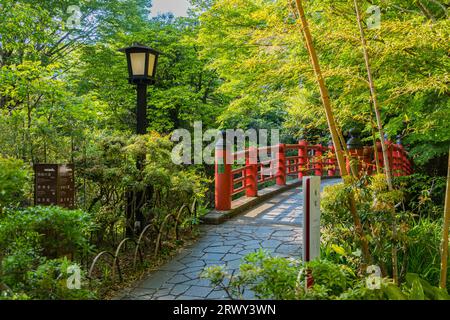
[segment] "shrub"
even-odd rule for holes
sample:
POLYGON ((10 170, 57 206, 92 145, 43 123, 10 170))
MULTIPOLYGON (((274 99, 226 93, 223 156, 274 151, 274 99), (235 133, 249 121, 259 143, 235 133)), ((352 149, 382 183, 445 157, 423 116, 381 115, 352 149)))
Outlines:
POLYGON ((27 190, 29 189, 30 175, 30 171, 21 160, 10 158, 5 158, 0 155, 0 216, 5 207, 10 207, 18 205, 26 198, 27 190))
POLYGON ((41 249, 39 243, 40 236, 35 232, 27 232, 20 237, 16 238, 4 252, 5 257, 0 257, 0 282, 10 287, 22 288, 22 284, 26 281, 26 273, 30 270, 32 270, 38 266, 43 260, 41 256, 41 249))
MULTIPOLYGON (((178 211, 182 205, 191 205, 194 199, 202 200, 206 192, 207 179, 198 172, 197 168, 174 164, 171 160, 171 152, 174 145, 169 136, 162 136, 156 133, 138 136, 128 137, 122 135, 109 133, 95 136, 90 143, 88 152, 75 160, 78 165, 79 177, 84 177, 90 190, 84 200, 88 212, 95 212, 95 220, 102 226, 98 229, 97 240, 99 244, 110 239, 114 239, 115 232, 120 232, 127 222, 130 229, 134 229, 135 208, 127 207, 129 199, 123 195, 131 196, 133 192, 142 194, 144 206, 140 210, 145 225, 153 223, 158 228, 167 215, 178 211), (142 161, 142 168, 137 169, 136 164, 137 160, 142 161), (130 214, 126 217, 124 208, 130 209, 130 214)), ((185 221, 187 226, 190 221, 185 221)))
POLYGON ((439 218, 442 216, 446 183, 445 177, 432 177, 422 174, 414 174, 409 176, 397 177, 394 180, 395 185, 403 190, 405 195, 405 209, 412 211, 422 217, 439 218))
POLYGON ((450 297, 445 289, 442 289, 431 285, 425 280, 421 278, 418 274, 413 273, 409 273, 406 275, 406 279, 405 283, 398 287, 390 283, 388 283, 383 286, 383 293, 387 299, 392 300, 450 300, 450 297))
POLYGON ((80 210, 69 210, 58 207, 31 207, 24 210, 12 211, 8 213, 4 219, 0 220, 0 249, 11 254, 14 248, 11 244, 21 241, 32 231, 40 236, 38 242, 44 256, 54 258, 69 254, 73 255, 77 253, 84 254, 89 252, 92 248, 89 242, 90 232, 96 227, 92 222, 90 215, 80 210))
POLYGON ((450 297, 445 290, 434 287, 416 274, 408 273, 404 284, 399 287, 395 286, 389 279, 380 278, 379 287, 368 287, 367 282, 368 278, 356 274, 354 270, 343 264, 339 264, 325 260, 317 260, 309 262, 304 262, 290 258, 274 257, 267 253, 260 251, 246 256, 238 274, 231 275, 221 266, 213 266, 206 269, 203 273, 203 277, 210 279, 213 285, 226 291, 231 298, 241 299, 247 290, 253 292, 257 298, 266 299, 291 300, 295 299, 360 300, 433 299, 450 299, 450 297), (312 276, 313 282, 312 286, 306 289, 308 274, 312 276))
POLYGON ((67 285, 68 267, 73 264, 65 257, 61 258, 66 255, 85 254, 92 249, 89 243, 89 236, 94 227, 90 215, 78 210, 68 210, 57 207, 35 207, 22 210, 9 211, 4 218, 0 220, 0 299, 67 299, 90 298, 94 296, 87 291, 83 290, 70 290, 67 285))
POLYGON ((20 282, 6 283, 2 284, 0 279, 0 300, 23 300, 34 299, 57 300, 84 299, 96 299, 96 292, 84 289, 85 275, 80 268, 80 287, 76 288, 72 287, 71 277, 75 276, 72 270, 79 267, 66 258, 61 259, 47 260, 43 258, 40 264, 34 268, 26 271, 22 274, 22 278, 20 282))
POLYGON ((244 262, 240 267, 240 273, 237 275, 229 275, 222 266, 215 266, 207 268, 201 276, 209 278, 214 286, 219 287, 225 290, 231 298, 235 298, 242 299, 246 290, 250 290, 254 292, 257 298, 264 299, 295 299, 297 296, 297 280, 300 267, 300 262, 296 260, 290 260, 278 257, 273 257, 261 250, 244 257, 244 262))
MULTIPOLYGON (((434 221, 429 218, 422 218, 418 221, 414 222, 407 234, 408 238, 408 246, 404 254, 404 260, 406 264, 404 267, 408 273, 417 273, 432 284, 438 284, 440 277, 440 248, 442 232, 442 220, 438 220, 434 221)), ((450 287, 450 279, 447 279, 447 287, 450 287)), ((448 272, 450 272, 450 257, 449 260, 449 265, 448 272)))
MULTIPOLYGON (((68 285, 68 280, 71 275, 69 267, 79 267, 66 258, 61 259, 49 260, 39 266, 36 270, 27 272, 26 286, 27 294, 35 299, 63 300, 78 299, 91 299, 95 298, 95 293, 89 290, 82 289, 81 287, 78 289, 71 289, 68 285)), ((80 272, 80 282, 82 282, 84 278, 84 274, 80 272)))

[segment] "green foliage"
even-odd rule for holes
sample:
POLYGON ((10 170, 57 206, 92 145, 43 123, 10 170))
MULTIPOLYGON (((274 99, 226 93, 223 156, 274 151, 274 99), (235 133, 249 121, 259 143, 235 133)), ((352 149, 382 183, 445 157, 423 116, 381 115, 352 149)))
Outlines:
POLYGON ((50 260, 42 258, 40 263, 25 270, 14 270, 15 274, 21 272, 20 279, 14 279, 7 275, 0 274, 0 282, 3 281, 0 285, 0 299, 11 300, 43 299, 48 300, 95 299, 96 295, 95 291, 85 289, 86 285, 86 280, 85 275, 81 270, 80 279, 80 288, 70 288, 68 284, 73 273, 72 272, 73 268, 79 268, 79 266, 66 258, 50 260))
POLYGON ((297 278, 295 271, 298 270, 298 262, 276 257, 266 257, 263 251, 261 251, 245 256, 245 264, 240 266, 240 270, 247 282, 253 283, 252 290, 258 293, 257 294, 258 298, 265 299, 287 299, 295 297, 295 290, 297 278))
POLYGON ((372 288, 367 285, 367 277, 359 275, 346 264, 340 264, 325 260, 315 260, 307 263, 290 258, 275 257, 261 250, 260 251, 247 255, 241 265, 238 273, 229 274, 223 266, 214 266, 206 268, 202 276, 209 279, 214 287, 219 287, 226 291, 231 298, 242 299, 246 291, 253 292, 258 299, 305 300, 309 299, 340 300, 404 300, 408 299, 415 300, 431 299, 436 300, 449 300, 450 298, 446 291, 433 286, 416 274, 407 273, 405 283, 398 287, 394 285, 387 279, 379 278, 379 287, 372 288), (307 278, 312 275, 313 283, 311 287, 306 288, 307 278))
MULTIPOLYGON (((89 193, 82 193, 87 196, 82 201, 89 212, 92 212, 95 220, 100 226, 97 231, 99 241, 113 232, 118 225, 123 225, 125 218, 124 214, 127 201, 125 193, 131 191, 143 192, 147 200, 143 212, 146 225, 153 222, 157 225, 163 221, 167 215, 178 211, 183 204, 190 206, 195 198, 201 203, 205 196, 208 180, 201 171, 193 167, 188 167, 174 164, 170 159, 173 146, 169 136, 163 136, 154 132, 147 135, 127 137, 121 134, 103 132, 93 138, 86 153, 75 159, 79 169, 79 173, 90 186, 89 193), (136 168, 137 159, 144 159, 142 171, 136 168)), ((135 223, 131 219, 130 223, 135 223)))
MULTIPOLYGON (((408 241, 408 247, 404 254, 405 266, 406 272, 419 274, 424 279, 433 284, 438 284, 440 277, 440 249, 442 233, 442 219, 436 220, 435 221, 428 218, 420 218, 417 222, 413 222, 411 228, 407 233, 408 241)), ((450 287, 450 280, 447 278, 447 287, 450 287)), ((450 272, 450 267, 448 267, 447 273, 450 272)), ((450 264, 450 257, 448 263, 450 264)))
MULTIPOLYGON (((217 71, 224 81, 219 89, 231 96, 232 100, 220 118, 223 124, 253 126, 253 121, 260 121, 269 126, 280 122, 290 136, 305 136, 313 142, 327 140, 327 125, 317 88, 316 78, 312 69, 298 20, 295 5, 292 1, 240 0, 222 0, 218 1, 200 1, 199 7, 206 6, 199 18, 201 23, 198 39, 202 56, 208 59, 208 67, 217 71)), ((425 164, 431 159, 447 153, 450 140, 449 116, 450 112, 448 77, 449 64, 446 40, 449 36, 449 22, 446 9, 437 5, 435 1, 361 1, 362 20, 367 21, 373 14, 365 9, 375 4, 381 8, 381 28, 364 29, 383 122, 390 138, 400 134, 404 142, 417 164, 425 164)), ((304 2, 305 10, 338 123, 345 131, 357 125, 364 128, 363 135, 370 140, 372 132, 370 95, 353 1, 340 1, 322 0, 304 2)))
POLYGON ((420 175, 397 178, 395 183, 401 186, 401 190, 387 191, 385 175, 376 175, 369 178, 364 178, 352 185, 339 184, 325 188, 321 201, 323 228, 323 245, 322 256, 335 262, 347 264, 355 269, 360 264, 361 255, 358 239, 355 234, 347 198, 348 192, 355 192, 356 204, 375 264, 379 265, 384 276, 391 276, 392 264, 392 247, 396 248, 398 252, 398 266, 401 280, 404 280, 407 273, 418 273, 424 279, 434 284, 438 284, 440 265, 440 244, 442 233, 442 206, 435 204, 434 200, 441 198, 444 186, 444 179, 427 177, 420 175), (392 230, 392 212, 395 212, 397 228, 395 237, 392 230))
MULTIPOLYGON (((69 1, 0 0, 0 224, 0 277, 13 291, 3 290, 2 298, 47 298, 74 298, 83 296, 82 292, 66 292, 61 282, 68 260, 46 260, 72 254, 80 256, 92 248, 88 239, 96 223, 97 244, 113 243, 128 221, 125 216, 128 195, 138 192, 145 194, 144 219, 158 230, 162 222, 195 199, 204 212, 208 167, 181 166, 171 163, 170 132, 178 128, 192 130, 194 121, 203 120, 203 127, 283 128, 282 139, 289 141, 304 135, 311 142, 328 142, 326 123, 307 53, 291 2, 278 0, 194 0, 190 18, 177 18, 169 15, 148 18, 149 0, 95 0, 78 2, 82 15, 79 27, 70 28, 69 1), (25 206, 29 200, 29 172, 24 163, 75 163, 78 203, 86 212, 40 207, 17 211, 16 206, 25 206), (135 127, 135 92, 127 82, 126 58, 116 50, 138 41, 161 51, 155 85, 149 87, 148 107, 149 135, 129 138, 135 127), (137 170, 136 161, 142 161, 142 170, 137 170)), ((327 189, 322 203, 325 226, 323 256, 332 261, 312 262, 310 266, 317 279, 314 290, 307 292, 300 290, 294 275, 302 265, 298 262, 255 254, 248 257, 232 294, 241 295, 240 287, 250 283, 262 298, 373 298, 382 293, 368 291, 353 270, 357 270, 361 256, 346 197, 349 192, 355 192, 358 210, 374 256, 386 276, 391 268, 390 250, 397 247, 404 262, 401 274, 408 286, 389 291, 404 297, 431 297, 422 281, 408 281, 406 273, 417 272, 434 284, 437 278, 439 226, 444 180, 415 175, 395 181, 402 191, 388 192, 382 176, 364 179, 350 186, 338 185, 327 189), (398 235, 394 235, 390 225, 398 219, 398 235)), ((390 137, 400 134, 416 163, 423 165, 447 152, 450 140, 448 74, 448 49, 443 40, 448 38, 449 23, 446 10, 435 1, 362 1, 363 12, 370 5, 379 5, 382 11, 382 28, 365 31, 384 124, 390 137)), ((371 106, 361 52, 352 1, 321 0, 306 2, 306 11, 339 125, 345 130, 356 125, 362 127, 366 141, 371 137, 371 106)), ((180 226, 191 226, 199 220, 184 214, 180 226)), ((223 275, 223 270, 215 269, 216 279, 223 275)))
MULTIPOLYGON (((36 299, 62 300, 81 299, 93 299, 96 297, 94 291, 81 288, 79 289, 71 289, 67 287, 68 279, 71 275, 69 267, 78 266, 64 257, 63 259, 47 260, 35 270, 27 272, 26 289, 27 294, 36 299)), ((81 283, 85 279, 85 275, 81 273, 81 283)))
POLYGON ((402 190, 405 196, 405 205, 406 209, 412 211, 422 217, 428 217, 434 219, 441 218, 443 210, 446 182, 444 177, 430 177, 423 174, 416 173, 409 176, 399 177, 395 178, 394 183, 398 188, 402 190))
POLYGON ((238 275, 229 275, 222 266, 207 267, 202 276, 210 279, 212 284, 225 290, 232 297, 242 299, 246 290, 250 290, 255 293, 256 297, 260 299, 295 299, 297 296, 297 282, 300 261, 270 256, 265 252, 261 250, 245 256, 238 275))
POLYGON ((33 231, 27 231, 27 232, 16 238, 9 243, 7 248, 3 248, 6 246, 3 242, 2 249, 3 254, 0 255, 1 260, 0 271, 1 282, 11 287, 17 287, 26 281, 26 275, 29 270, 31 270, 43 261, 41 254, 42 249, 39 243, 41 236, 37 233, 33 231))
POLYGON ((30 236, 30 232, 39 235, 38 242, 44 256, 54 258, 69 254, 86 254, 92 249, 89 240, 90 233, 95 227, 92 221, 92 217, 81 210, 69 210, 58 207, 31 207, 26 209, 18 211, 10 211, 0 222, 0 247, 5 254, 13 253, 14 247, 11 247, 11 243, 21 243, 30 236))
POLYGON ((325 260, 318 260, 307 263, 295 259, 272 256, 266 252, 260 250, 246 256, 240 266, 239 273, 231 275, 221 266, 214 266, 206 269, 203 276, 211 280, 212 284, 223 289, 233 298, 242 299, 246 290, 253 292, 258 299, 279 299, 284 300, 307 299, 349 299, 353 298, 366 299, 380 296, 380 291, 375 291, 365 288, 363 279, 358 279, 352 269, 343 264, 338 264, 325 260), (312 275, 314 282, 313 286, 307 290, 305 288, 308 274, 312 275))
POLYGON ((406 281, 400 288, 392 284, 388 284, 383 287, 383 292, 389 300, 450 300, 450 296, 446 290, 430 285, 427 281, 421 278, 418 274, 412 273, 408 273, 406 276, 406 281))
POLYGON ((70 290, 67 285, 67 280, 70 275, 68 267, 74 264, 65 257, 60 258, 67 255, 80 257, 92 251, 89 240, 90 234, 93 230, 94 226, 92 219, 88 214, 78 210, 71 211, 57 207, 31 207, 23 210, 9 210, 5 216, 0 221, 0 299, 68 299, 91 298, 95 297, 94 293, 83 289, 77 290, 70 290))
POLYGON ((25 199, 28 192, 30 177, 30 170, 26 168, 22 161, 10 158, 5 158, 0 155, 0 217, 4 207, 14 206, 21 203, 25 199))

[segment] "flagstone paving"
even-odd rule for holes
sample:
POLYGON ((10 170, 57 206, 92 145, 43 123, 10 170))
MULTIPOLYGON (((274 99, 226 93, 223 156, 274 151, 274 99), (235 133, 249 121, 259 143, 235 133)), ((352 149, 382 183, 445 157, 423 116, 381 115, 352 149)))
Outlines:
MULTIPOLYGON (((300 257, 302 241, 302 196, 301 187, 283 193, 271 199, 243 214, 223 224, 214 226, 208 225, 201 225, 201 236, 197 242, 184 250, 172 260, 132 288, 125 290, 117 299, 158 300, 228 299, 224 291, 212 287, 209 280, 200 278, 200 274, 206 266, 223 265, 232 273, 237 272, 244 256, 261 248, 271 252, 275 255, 286 257, 300 257)), ((337 183, 340 179, 322 180, 322 187, 337 183)), ((249 299, 255 298, 251 292, 246 292, 244 298, 249 299)))

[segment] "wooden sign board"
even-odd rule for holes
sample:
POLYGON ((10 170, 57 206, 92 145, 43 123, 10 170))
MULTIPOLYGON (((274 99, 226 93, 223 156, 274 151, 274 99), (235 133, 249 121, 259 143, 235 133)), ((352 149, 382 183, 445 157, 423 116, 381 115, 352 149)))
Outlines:
POLYGON ((34 164, 35 178, 35 205, 56 205, 67 208, 74 208, 75 202, 75 194, 74 165, 70 164, 66 165, 48 164, 34 164))
POLYGON ((302 181, 303 189, 303 242, 303 261, 311 261, 320 256, 320 219, 321 215, 320 208, 320 196, 321 178, 318 176, 305 176, 302 181))

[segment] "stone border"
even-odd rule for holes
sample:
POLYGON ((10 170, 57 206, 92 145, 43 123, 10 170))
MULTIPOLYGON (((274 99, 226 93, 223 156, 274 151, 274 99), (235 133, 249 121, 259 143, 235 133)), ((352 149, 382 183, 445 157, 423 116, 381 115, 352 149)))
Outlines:
MULTIPOLYGON (((208 213, 203 217, 201 219, 203 224, 217 225, 221 224, 233 217, 249 210, 271 198, 284 192, 302 185, 302 180, 295 179, 286 182, 286 185, 282 186, 277 185, 273 185, 260 190, 258 190, 258 197, 248 197, 244 196, 232 202, 232 209, 227 211, 221 211, 213 210, 208 213)), ((320 178, 323 180, 332 179, 336 179, 341 177, 335 176, 326 176, 320 178)))

